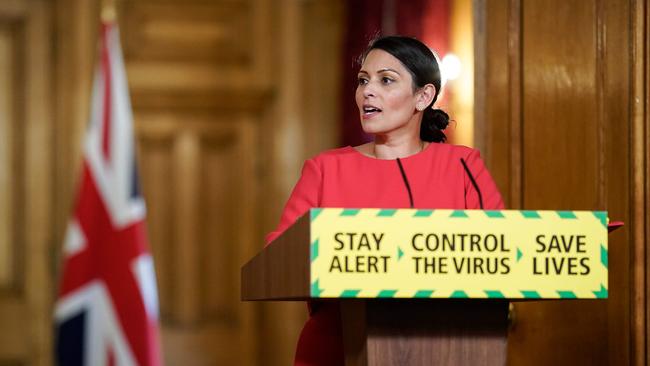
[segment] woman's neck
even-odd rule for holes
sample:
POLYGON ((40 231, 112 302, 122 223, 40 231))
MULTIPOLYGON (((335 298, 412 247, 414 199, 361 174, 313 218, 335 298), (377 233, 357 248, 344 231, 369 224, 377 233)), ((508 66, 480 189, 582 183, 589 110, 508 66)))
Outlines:
POLYGON ((385 136, 376 136, 371 148, 371 152, 374 157, 380 159, 389 159, 404 158, 418 153, 424 150, 426 143, 418 138, 420 136, 415 136, 405 136, 402 138, 389 138, 385 136))

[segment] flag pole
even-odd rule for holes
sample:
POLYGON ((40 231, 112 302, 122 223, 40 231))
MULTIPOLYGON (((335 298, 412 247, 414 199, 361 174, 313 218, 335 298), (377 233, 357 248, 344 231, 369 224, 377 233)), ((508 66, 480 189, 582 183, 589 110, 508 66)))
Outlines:
POLYGON ((101 0, 101 19, 102 23, 106 24, 110 24, 115 22, 116 18, 116 9, 115 0, 101 0))

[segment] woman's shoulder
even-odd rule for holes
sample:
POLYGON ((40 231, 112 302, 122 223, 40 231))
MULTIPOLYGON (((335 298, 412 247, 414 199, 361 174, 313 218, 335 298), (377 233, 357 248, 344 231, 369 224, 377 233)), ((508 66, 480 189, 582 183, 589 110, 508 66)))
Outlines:
POLYGON ((445 143, 431 143, 435 145, 435 149, 439 154, 441 153, 448 156, 453 157, 467 157, 476 154, 480 154, 478 150, 474 148, 462 145, 458 145, 445 143))
POLYGON ((353 147, 349 146, 334 148, 323 151, 312 157, 310 160, 321 164, 343 159, 352 159, 358 157, 359 153, 353 147))

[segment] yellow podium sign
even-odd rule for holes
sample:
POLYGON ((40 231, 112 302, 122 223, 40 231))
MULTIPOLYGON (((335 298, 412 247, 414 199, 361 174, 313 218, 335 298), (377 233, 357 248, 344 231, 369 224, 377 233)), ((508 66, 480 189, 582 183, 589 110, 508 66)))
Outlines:
POLYGON ((435 210, 400 209, 363 209, 322 208, 311 210, 311 293, 313 297, 333 298, 348 297, 373 298, 607 298, 608 289, 607 232, 607 212, 601 211, 435 210))

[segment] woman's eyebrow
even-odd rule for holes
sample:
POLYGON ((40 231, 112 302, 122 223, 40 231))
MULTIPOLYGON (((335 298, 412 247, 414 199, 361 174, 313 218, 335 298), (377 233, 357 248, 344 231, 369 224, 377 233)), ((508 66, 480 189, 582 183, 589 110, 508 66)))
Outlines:
MULTIPOLYGON (((388 72, 393 72, 397 74, 397 75, 401 75, 399 72, 394 69, 388 68, 384 68, 379 70, 378 69, 377 73, 388 72)), ((367 71, 363 70, 359 70, 358 74, 369 74, 367 71)))
POLYGON ((384 72, 388 71, 393 72, 399 75, 401 74, 397 71, 393 69, 389 68, 384 68, 379 70, 378 69, 378 73, 384 72))

